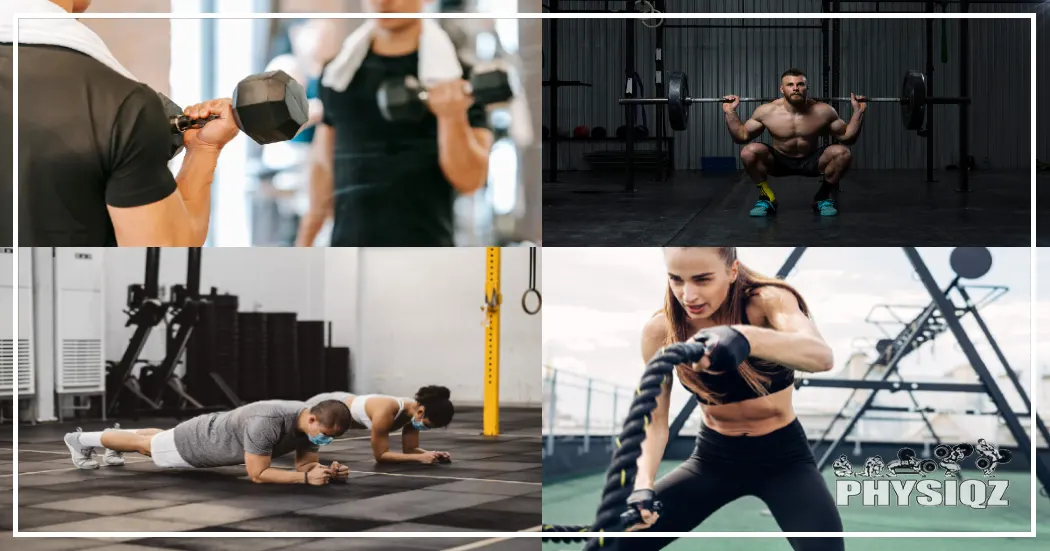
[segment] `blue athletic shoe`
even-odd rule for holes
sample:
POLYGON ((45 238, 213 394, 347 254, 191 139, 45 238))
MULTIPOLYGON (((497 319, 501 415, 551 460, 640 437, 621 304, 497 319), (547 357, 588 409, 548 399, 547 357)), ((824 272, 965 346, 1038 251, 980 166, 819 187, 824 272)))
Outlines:
POLYGON ((822 216, 836 216, 838 212, 834 201, 829 198, 813 202, 813 208, 815 212, 822 216))
POLYGON ((761 197, 754 205, 750 212, 750 217, 766 217, 776 215, 776 203, 770 201, 765 197, 761 197))

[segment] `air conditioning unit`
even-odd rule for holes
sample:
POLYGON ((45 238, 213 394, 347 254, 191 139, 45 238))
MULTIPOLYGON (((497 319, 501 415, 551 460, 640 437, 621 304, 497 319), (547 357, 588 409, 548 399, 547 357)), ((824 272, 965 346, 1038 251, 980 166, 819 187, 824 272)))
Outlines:
POLYGON ((14 395, 15 374, 17 366, 17 385, 19 397, 30 397, 35 394, 35 364, 32 353, 32 331, 33 321, 31 248, 2 248, 0 252, 0 312, 7 315, 0 315, 0 398, 8 398, 14 395), (10 314, 14 309, 14 300, 16 291, 18 298, 18 342, 15 342, 14 328, 10 314), (19 269, 18 282, 11 281, 16 253, 18 255, 19 269))
POLYGON ((55 392, 59 394, 76 394, 105 392, 104 333, 105 329, 103 248, 54 248, 55 310, 54 316, 56 365, 55 392))

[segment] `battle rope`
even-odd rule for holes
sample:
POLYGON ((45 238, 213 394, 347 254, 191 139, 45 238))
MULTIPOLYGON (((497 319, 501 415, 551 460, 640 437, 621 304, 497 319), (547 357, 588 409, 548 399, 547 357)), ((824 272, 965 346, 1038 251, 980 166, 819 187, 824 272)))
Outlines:
POLYGON ((705 342, 693 340, 687 342, 672 344, 661 349, 647 365, 633 399, 622 430, 616 441, 616 448, 606 475, 606 481, 596 519, 592 525, 543 525, 542 531, 564 534, 558 536, 542 537, 543 540, 561 543, 586 542, 585 551, 614 546, 617 538, 613 538, 611 542, 606 542, 606 538, 592 538, 568 535, 572 532, 610 532, 621 531, 639 521, 639 513, 633 509, 625 510, 627 499, 633 491, 638 460, 645 434, 663 384, 671 380, 675 365, 696 363, 704 357, 707 351, 705 342))

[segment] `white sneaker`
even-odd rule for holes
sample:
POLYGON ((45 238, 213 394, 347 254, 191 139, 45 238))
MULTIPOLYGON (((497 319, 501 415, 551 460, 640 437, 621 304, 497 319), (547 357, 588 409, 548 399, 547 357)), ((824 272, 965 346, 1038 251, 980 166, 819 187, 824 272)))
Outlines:
MULTIPOLYGON (((108 466, 121 466, 125 465, 123 453, 106 448, 104 448, 105 450, 103 458, 103 463, 108 466)), ((107 430, 120 430, 120 426, 119 423, 114 425, 113 429, 104 429, 107 430)))
POLYGON ((64 442, 71 453, 73 464, 79 469, 91 470, 99 468, 99 465, 92 457, 95 448, 83 446, 78 439, 83 430, 78 428, 76 432, 67 433, 64 438, 64 442))

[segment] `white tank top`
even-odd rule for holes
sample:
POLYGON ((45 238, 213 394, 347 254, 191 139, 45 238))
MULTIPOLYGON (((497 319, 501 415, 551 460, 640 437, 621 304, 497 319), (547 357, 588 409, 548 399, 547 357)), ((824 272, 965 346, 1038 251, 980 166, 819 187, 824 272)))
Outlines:
MULTIPOLYGON (((393 419, 395 419, 404 411, 404 399, 385 395, 372 394, 370 395, 359 395, 355 397, 349 408, 353 420, 369 429, 372 429, 372 420, 368 417, 365 406, 367 400, 373 397, 390 398, 397 400, 399 408, 393 419)), ((305 402, 308 406, 312 407, 325 400, 336 400, 344 402, 352 396, 353 393, 338 391, 319 394, 309 399, 305 402)))
POLYGON ((392 398, 396 400, 399 406, 398 412, 394 414, 394 419, 398 418, 404 409, 404 399, 383 395, 362 395, 354 398, 353 402, 351 403, 350 410, 353 419, 370 430, 372 427, 372 421, 368 416, 365 407, 367 400, 373 397, 392 398))

